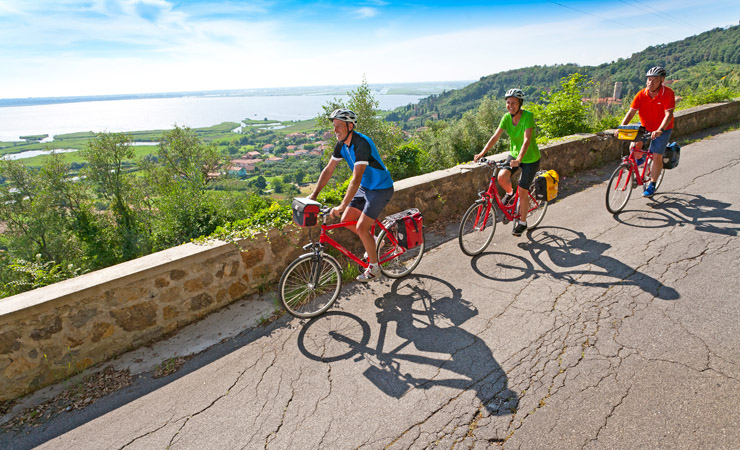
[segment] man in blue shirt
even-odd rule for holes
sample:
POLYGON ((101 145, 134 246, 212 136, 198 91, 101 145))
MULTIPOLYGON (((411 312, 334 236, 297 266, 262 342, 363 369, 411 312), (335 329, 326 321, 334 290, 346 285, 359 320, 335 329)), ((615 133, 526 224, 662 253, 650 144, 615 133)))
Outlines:
POLYGON ((373 141, 368 137, 354 130, 357 123, 357 116, 353 111, 346 109, 336 109, 330 116, 337 142, 331 159, 321 173, 315 189, 309 198, 315 200, 330 179, 339 161, 344 159, 352 172, 352 177, 344 198, 340 205, 332 209, 331 215, 337 217, 340 213, 342 221, 357 221, 357 225, 348 228, 358 235, 368 256, 368 267, 356 280, 365 282, 377 278, 380 274, 376 252, 375 241, 370 229, 392 197, 394 191, 392 177, 383 163, 373 141))

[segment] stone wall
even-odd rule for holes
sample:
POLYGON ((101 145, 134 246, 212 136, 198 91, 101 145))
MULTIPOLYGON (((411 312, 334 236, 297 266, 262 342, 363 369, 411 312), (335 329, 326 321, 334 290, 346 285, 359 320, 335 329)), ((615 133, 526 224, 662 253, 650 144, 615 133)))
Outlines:
MULTIPOLYGON (((287 264, 304 251, 300 247, 307 242, 307 230, 290 226, 240 243, 239 249, 233 244, 220 242, 207 245, 187 244, 69 280, 0 300, 0 401, 13 399, 137 347, 162 338, 182 327, 239 298, 274 286, 287 264)), ((395 195, 385 212, 389 214, 407 208, 415 207, 421 210, 428 224, 440 218, 461 213, 487 185, 490 171, 484 167, 459 166, 397 182, 395 195)), ((575 136, 542 148, 543 158, 542 167, 568 174, 617 159, 626 144, 607 134, 575 136)), ((740 102, 706 105, 676 113, 676 138, 704 128, 740 120, 740 102)), ((345 232, 335 235, 341 243, 357 241, 345 232)))

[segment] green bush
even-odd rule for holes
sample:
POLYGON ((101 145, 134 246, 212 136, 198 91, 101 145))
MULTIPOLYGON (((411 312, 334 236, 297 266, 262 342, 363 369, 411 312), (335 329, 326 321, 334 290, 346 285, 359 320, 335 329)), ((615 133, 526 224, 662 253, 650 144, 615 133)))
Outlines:
POLYGON ((1 268, 3 284, 0 293, 4 297, 15 295, 27 291, 52 284, 66 279, 75 277, 84 272, 82 268, 74 266, 73 264, 59 264, 53 261, 42 261, 42 254, 37 254, 34 260, 30 261, 23 259, 12 258, 7 265, 3 264, 1 268))

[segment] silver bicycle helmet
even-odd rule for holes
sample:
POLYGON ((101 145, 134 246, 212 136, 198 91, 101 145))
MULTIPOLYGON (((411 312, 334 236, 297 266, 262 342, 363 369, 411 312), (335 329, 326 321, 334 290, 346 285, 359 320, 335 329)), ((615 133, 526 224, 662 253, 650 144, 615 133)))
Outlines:
POLYGON ((521 89, 513 88, 514 89, 509 89, 505 94, 505 99, 510 97, 514 97, 520 99, 520 100, 524 100, 524 93, 521 89))
POLYGON ((667 74, 666 70, 662 67, 658 66, 656 66, 649 69, 646 74, 646 77, 665 77, 667 74))
POLYGON ((348 109, 344 109, 340 108, 333 111, 328 119, 331 120, 337 119, 339 120, 357 125, 357 115, 352 111, 348 109))

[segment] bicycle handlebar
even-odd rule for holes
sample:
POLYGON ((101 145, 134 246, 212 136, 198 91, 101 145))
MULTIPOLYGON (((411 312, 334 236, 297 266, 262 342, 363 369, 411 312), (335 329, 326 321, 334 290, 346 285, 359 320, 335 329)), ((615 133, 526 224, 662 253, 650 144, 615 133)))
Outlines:
POLYGON ((503 168, 508 166, 507 165, 506 161, 497 161, 493 159, 484 157, 479 159, 476 163, 479 164, 485 164, 489 166, 495 166, 499 168, 503 168))

